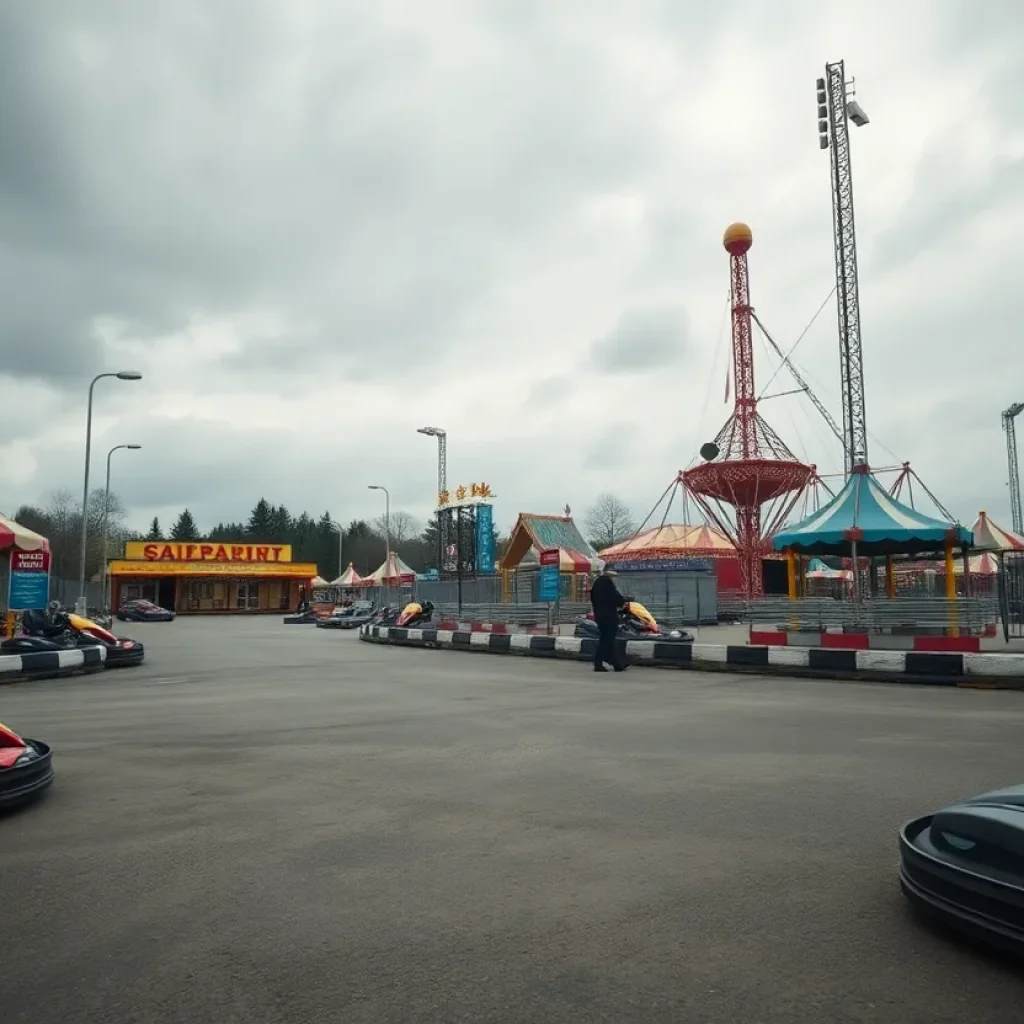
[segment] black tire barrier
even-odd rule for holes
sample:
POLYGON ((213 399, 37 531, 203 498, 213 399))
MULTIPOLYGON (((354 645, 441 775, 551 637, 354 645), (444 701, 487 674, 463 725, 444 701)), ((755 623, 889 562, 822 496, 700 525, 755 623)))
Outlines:
MULTIPOLYGON (((705 671, 747 672, 759 675, 775 675, 1001 689, 1024 689, 1024 654, 974 654, 876 650, 849 650, 779 646, 721 645, 675 642, 618 640, 617 650, 630 664, 705 671)), ((587 661, 593 660, 596 641, 589 638, 527 634, 504 634, 375 626, 362 626, 359 639, 374 643, 587 661)))

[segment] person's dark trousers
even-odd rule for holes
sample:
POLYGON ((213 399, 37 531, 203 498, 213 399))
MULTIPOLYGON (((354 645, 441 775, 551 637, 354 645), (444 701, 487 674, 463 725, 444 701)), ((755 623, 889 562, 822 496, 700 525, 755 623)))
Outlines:
POLYGON ((609 621, 597 621, 599 635, 594 660, 595 670, 601 670, 604 664, 610 664, 617 671, 621 671, 625 666, 619 662, 616 649, 616 640, 618 625, 616 620, 609 621))

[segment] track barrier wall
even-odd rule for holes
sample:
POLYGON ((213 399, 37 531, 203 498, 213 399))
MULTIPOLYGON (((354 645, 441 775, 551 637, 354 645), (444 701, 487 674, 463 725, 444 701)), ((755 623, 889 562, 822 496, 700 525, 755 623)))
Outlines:
MULTIPOLYGON (((1024 655, 1012 654, 928 653, 916 651, 829 649, 782 646, 717 645, 618 640, 618 650, 630 663, 657 667, 709 671, 748 672, 758 674, 1001 689, 1024 689, 1024 655)), ((593 658, 595 641, 588 638, 493 633, 437 629, 404 629, 393 627, 365 626, 360 629, 360 640, 373 643, 496 654, 517 654, 535 657, 588 661, 593 658)))
POLYGON ((78 673, 104 670, 106 666, 106 649, 101 646, 19 654, 0 654, 0 683, 7 683, 34 678, 47 678, 78 673))

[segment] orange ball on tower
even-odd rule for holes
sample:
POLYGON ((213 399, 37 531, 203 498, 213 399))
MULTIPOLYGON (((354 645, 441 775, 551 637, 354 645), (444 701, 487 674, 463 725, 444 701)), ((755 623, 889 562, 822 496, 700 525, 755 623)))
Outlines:
POLYGON ((737 222, 730 225, 725 231, 723 237, 723 247, 732 255, 737 256, 746 253, 752 245, 752 231, 746 223, 737 222))

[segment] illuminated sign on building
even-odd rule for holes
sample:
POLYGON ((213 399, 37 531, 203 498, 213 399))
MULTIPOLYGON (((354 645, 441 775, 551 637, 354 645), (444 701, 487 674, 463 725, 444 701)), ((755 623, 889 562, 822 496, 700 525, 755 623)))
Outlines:
POLYGON ((292 562, 292 546, 288 544, 279 545, 196 542, 158 542, 130 541, 125 544, 125 559, 134 561, 157 562, 288 563, 292 562))

